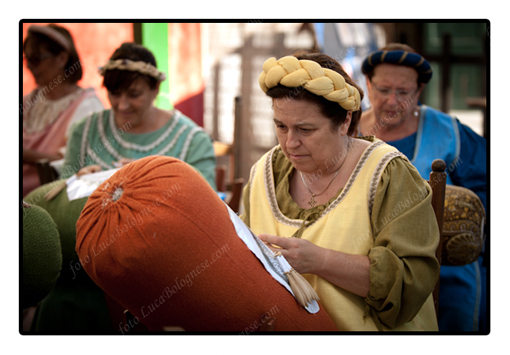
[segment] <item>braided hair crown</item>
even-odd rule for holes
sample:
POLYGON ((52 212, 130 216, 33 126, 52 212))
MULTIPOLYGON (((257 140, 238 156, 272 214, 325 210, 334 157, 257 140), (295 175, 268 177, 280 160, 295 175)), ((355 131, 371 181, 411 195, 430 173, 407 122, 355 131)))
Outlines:
POLYGON ((321 96, 330 101, 336 102, 344 109, 350 111, 358 111, 361 106, 360 92, 356 88, 346 82, 343 76, 333 70, 327 68, 323 68, 320 64, 314 61, 304 59, 300 60, 293 56, 287 56, 277 60, 273 57, 266 60, 263 65, 263 71, 259 77, 259 84, 261 88, 265 93, 270 89, 280 84, 284 86, 293 88, 298 87, 302 87, 308 91, 316 95, 321 96))

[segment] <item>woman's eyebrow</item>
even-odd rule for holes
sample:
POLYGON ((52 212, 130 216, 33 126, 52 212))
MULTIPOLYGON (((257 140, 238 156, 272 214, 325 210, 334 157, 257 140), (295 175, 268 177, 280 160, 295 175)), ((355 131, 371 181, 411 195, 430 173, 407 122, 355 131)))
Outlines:
MULTIPOLYGON (((314 127, 316 126, 312 123, 304 122, 299 122, 295 124, 294 123, 294 127, 301 127, 305 126, 310 127, 314 127)), ((273 118, 274 123, 276 124, 280 124, 284 125, 281 121, 276 118, 273 118)))

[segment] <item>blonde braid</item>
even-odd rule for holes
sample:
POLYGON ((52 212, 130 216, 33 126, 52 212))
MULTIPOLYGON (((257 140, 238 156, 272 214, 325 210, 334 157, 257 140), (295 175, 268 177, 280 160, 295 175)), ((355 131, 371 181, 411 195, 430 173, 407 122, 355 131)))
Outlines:
POLYGON ((264 92, 280 84, 287 87, 298 87, 302 86, 307 90, 315 95, 322 96, 328 100, 339 103, 342 108, 349 111, 356 111, 360 109, 360 95, 358 90, 354 87, 345 82, 344 77, 335 71, 330 69, 321 67, 317 62, 309 60, 299 60, 295 57, 291 56, 287 56, 277 60, 273 57, 265 61, 263 65, 263 71, 259 77, 259 85, 264 92))

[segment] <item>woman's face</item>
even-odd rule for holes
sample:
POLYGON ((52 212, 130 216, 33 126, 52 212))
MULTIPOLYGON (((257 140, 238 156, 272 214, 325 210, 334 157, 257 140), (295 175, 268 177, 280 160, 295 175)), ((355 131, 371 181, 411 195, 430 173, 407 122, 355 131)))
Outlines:
POLYGON ((374 74, 371 80, 367 80, 368 95, 376 116, 379 120, 383 120, 389 126, 397 126, 403 123, 412 113, 417 105, 419 96, 423 88, 417 85, 418 73, 414 69, 409 67, 389 64, 379 64, 374 69, 374 74))
POLYGON ((58 83, 65 79, 62 77, 59 82, 58 77, 63 75, 64 70, 67 59, 67 54, 63 53, 56 55, 51 53, 43 46, 38 47, 34 44, 30 44, 26 46, 24 53, 26 60, 27 67, 31 72, 37 85, 41 88, 48 86, 51 82, 58 83))
POLYGON ((274 119, 278 140, 285 155, 297 170, 306 173, 316 173, 320 170, 320 174, 333 171, 339 161, 345 154, 345 139, 351 119, 351 112, 348 112, 345 122, 337 129, 332 128, 330 120, 321 114, 319 106, 308 101, 282 98, 273 100, 274 119))
POLYGON ((108 96, 118 127, 127 127, 136 131, 136 128, 142 127, 146 121, 154 100, 158 94, 159 88, 152 89, 143 78, 137 78, 129 87, 127 90, 111 92, 113 91, 108 91, 108 96))

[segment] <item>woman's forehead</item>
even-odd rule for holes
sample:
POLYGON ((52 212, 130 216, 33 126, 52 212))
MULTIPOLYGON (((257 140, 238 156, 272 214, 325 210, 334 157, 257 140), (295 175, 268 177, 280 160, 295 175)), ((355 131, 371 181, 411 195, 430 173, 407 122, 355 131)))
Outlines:
POLYGON ((374 73, 371 80, 373 83, 381 85, 381 84, 394 85, 416 85, 418 79, 418 75, 417 71, 410 67, 398 65, 384 63, 377 65, 374 69, 374 73))
POLYGON ((298 113, 303 114, 315 113, 315 112, 319 113, 320 111, 318 105, 309 101, 305 100, 300 100, 290 99, 286 97, 283 98, 273 99, 273 109, 275 113, 277 112, 283 114, 294 114, 298 113))
MULTIPOLYGON (((137 76, 132 82, 127 85, 125 84, 117 89, 112 91, 113 92, 117 94, 118 93, 126 92, 143 91, 150 91, 151 89, 147 82, 145 81, 143 77, 137 76)), ((130 73, 132 72, 126 71, 121 71, 126 73, 130 73)))
POLYGON ((322 114, 318 105, 312 102, 305 100, 296 100, 285 98, 274 99, 273 105, 274 117, 275 122, 278 122, 289 125, 316 125, 322 123, 327 123, 329 120, 322 114))

